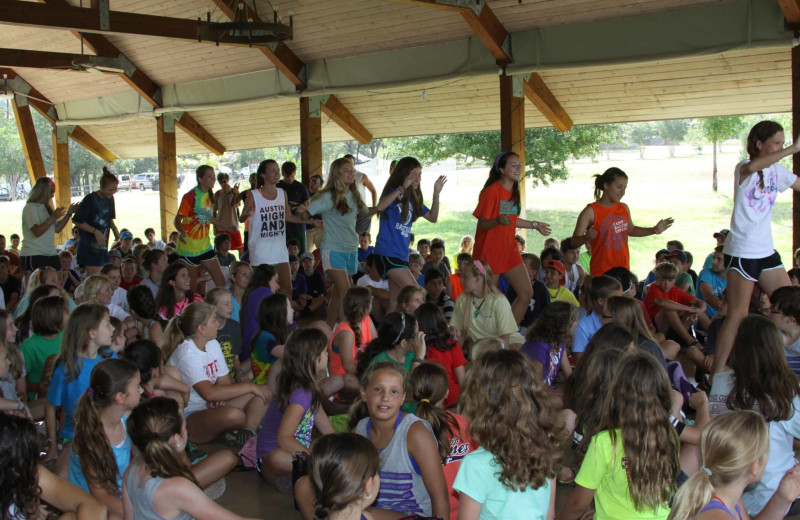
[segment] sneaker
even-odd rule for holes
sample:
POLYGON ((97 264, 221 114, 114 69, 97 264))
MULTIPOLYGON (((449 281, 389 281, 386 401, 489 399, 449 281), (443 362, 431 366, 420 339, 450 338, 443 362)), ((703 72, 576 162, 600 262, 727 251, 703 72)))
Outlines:
POLYGON ((185 450, 191 464, 194 465, 208 457, 208 455, 197 447, 194 443, 187 442, 185 450))
POLYGON ((207 496, 212 500, 218 500, 225 493, 226 487, 226 481, 224 477, 210 485, 203 490, 205 495, 207 496))
POLYGON ((225 436, 225 443, 229 446, 235 447, 241 449, 247 442, 250 439, 256 435, 256 430, 249 428, 241 428, 227 433, 225 436))

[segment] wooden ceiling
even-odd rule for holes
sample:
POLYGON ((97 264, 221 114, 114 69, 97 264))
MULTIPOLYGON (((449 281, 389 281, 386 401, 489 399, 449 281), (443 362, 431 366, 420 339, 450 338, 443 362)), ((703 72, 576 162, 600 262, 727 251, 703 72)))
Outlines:
MULTIPOLYGON (((628 64, 540 70, 539 74, 576 125, 586 124, 787 111, 791 108, 790 47, 735 50, 692 57, 628 64)), ((286 43, 303 62, 310 63, 474 38, 474 32, 459 14, 411 2, 383 0, 272 0, 282 16, 294 15, 294 39, 286 43)), ((497 75, 485 74, 388 89, 337 93, 337 97, 376 138, 499 129, 499 99, 497 75)), ((165 86, 240 75, 275 68, 260 50, 154 37, 116 34, 107 38, 158 85, 165 86)), ((521 0, 488 0, 488 4, 508 33, 672 11, 703 5, 725 3, 718 0, 521 0)), ((191 116, 229 150, 299 144, 299 112, 297 99, 285 98, 240 107, 194 111, 191 116)), ((103 103, 106 96, 132 91, 119 76, 61 70, 15 67, 14 71, 55 104, 88 99, 103 103)), ((156 129, 154 120, 142 119, 118 124, 81 124, 100 142, 120 157, 156 156, 156 129)), ((5 25, 0 32, 0 47, 72 53, 81 53, 81 41, 68 31, 5 25)), ((211 0, 110 0, 111 10, 191 19, 210 10, 212 19, 226 19, 211 0)), ((333 142, 351 138, 340 126, 323 114, 323 141, 333 142)), ((205 153, 206 149, 182 132, 177 133, 178 154, 205 153)), ((530 127, 549 126, 549 122, 528 102, 525 123, 530 127)), ((270 18, 269 2, 258 0, 256 6, 262 18, 270 18)), ((76 7, 79 0, 68 0, 76 7)))

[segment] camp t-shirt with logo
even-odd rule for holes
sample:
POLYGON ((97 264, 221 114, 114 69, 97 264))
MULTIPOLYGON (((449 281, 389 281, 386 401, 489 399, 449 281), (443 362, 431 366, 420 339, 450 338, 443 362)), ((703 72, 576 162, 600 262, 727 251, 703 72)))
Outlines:
POLYGON ((515 240, 515 236, 519 209, 512 200, 512 192, 504 188, 501 183, 497 181, 483 190, 480 195, 478 205, 472 214, 478 219, 492 220, 502 215, 507 215, 510 219, 509 225, 498 225, 488 230, 482 230, 476 227, 473 258, 489 264, 493 273, 498 274, 506 272, 523 262, 515 240))
MULTIPOLYGON (((413 206, 409 200, 408 214, 406 219, 402 220, 403 206, 402 197, 409 196, 408 192, 395 200, 381 215, 379 231, 375 244, 374 254, 383 256, 396 258, 408 262, 410 235, 414 217, 413 206)), ((429 208, 423 204, 420 217, 429 213, 429 208)), ((396 190, 390 190, 382 193, 382 198, 390 194, 396 190)))

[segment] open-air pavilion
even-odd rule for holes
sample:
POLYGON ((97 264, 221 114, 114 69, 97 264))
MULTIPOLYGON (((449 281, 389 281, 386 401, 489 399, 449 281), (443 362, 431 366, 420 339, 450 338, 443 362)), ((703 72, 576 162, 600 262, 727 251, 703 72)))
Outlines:
MULTIPOLYGON (((800 54, 793 48, 794 24, 800 24, 800 0, 271 0, 0 0, 0 89, 11 96, 31 178, 46 175, 29 108, 35 108, 53 124, 54 173, 59 205, 70 202, 70 177, 67 139, 71 138, 105 160, 159 156, 162 234, 170 232, 177 205, 177 155, 301 144, 303 180, 322 170, 322 142, 355 139, 364 144, 375 138, 501 129, 503 147, 524 156, 524 128, 552 125, 563 131, 575 125, 789 111, 800 104, 793 101, 793 87, 800 79, 800 54), (291 39, 253 41, 246 23, 264 21, 290 25, 291 39), (244 39, 214 29, 213 23, 237 21, 244 39)), ((800 215, 795 198, 794 248, 800 246, 800 215)))

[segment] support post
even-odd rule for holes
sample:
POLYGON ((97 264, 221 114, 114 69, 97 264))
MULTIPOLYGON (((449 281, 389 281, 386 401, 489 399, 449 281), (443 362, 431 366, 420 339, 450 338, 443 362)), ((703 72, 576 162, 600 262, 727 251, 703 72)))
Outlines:
MULTIPOLYGON (((72 129, 68 127, 60 127, 54 126, 52 135, 53 141, 53 166, 54 180, 56 187, 56 206, 68 209, 71 202, 71 176, 69 158, 69 147, 68 134, 72 129)), ((71 235, 71 225, 66 225, 61 232, 56 234, 56 244, 63 244, 71 235)))
POLYGON ((46 175, 39 144, 37 138, 30 108, 26 97, 17 95, 12 100, 12 105, 22 145, 23 152, 28 170, 31 184, 38 178, 46 175))
POLYGON ((177 177, 175 122, 174 117, 168 113, 157 119, 158 157, 160 210, 162 240, 167 241, 170 233, 173 229, 178 206, 177 196, 178 192, 177 177))
MULTIPOLYGON (((794 46, 791 52, 792 60, 791 64, 792 92, 792 113, 793 135, 793 142, 796 142, 800 135, 800 46, 794 46)), ((792 220, 792 254, 800 247, 800 193, 793 191, 792 220)), ((793 172, 800 175, 800 157, 796 153, 793 157, 793 172)))
POLYGON ((306 186, 311 176, 316 175, 322 175, 322 147, 321 124, 321 99, 317 97, 309 98, 305 97, 300 99, 300 117, 301 161, 302 183, 306 186))
MULTIPOLYGON (((500 82, 500 93, 501 147, 502 151, 511 151, 517 154, 521 160, 524 175, 526 162, 525 147, 525 120, 524 111, 525 105, 524 80, 523 76, 507 76, 505 73, 499 76, 500 82)), ((524 176, 519 183, 520 195, 520 217, 524 218, 526 213, 526 184, 524 176)))

